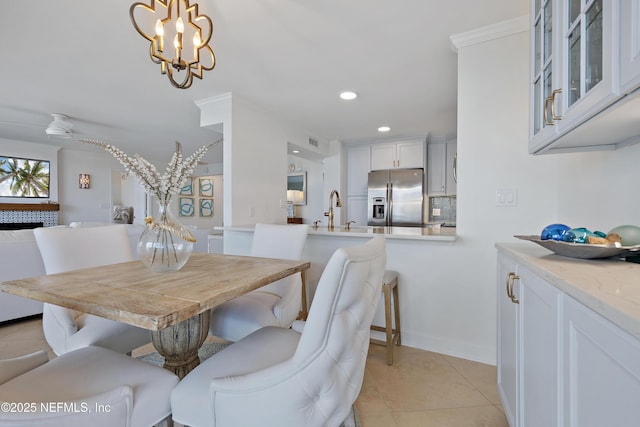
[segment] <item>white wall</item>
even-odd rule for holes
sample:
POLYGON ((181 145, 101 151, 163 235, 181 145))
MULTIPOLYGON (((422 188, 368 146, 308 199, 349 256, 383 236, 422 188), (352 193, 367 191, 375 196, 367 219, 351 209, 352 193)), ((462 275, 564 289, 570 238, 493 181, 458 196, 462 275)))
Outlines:
POLYGON ((287 142, 299 143, 309 138, 308 134, 279 119, 237 95, 227 94, 221 96, 196 102, 201 111, 201 126, 218 126, 221 122, 223 131, 224 205, 224 222, 226 226, 254 224, 258 222, 275 223, 286 223, 286 195, 288 167, 287 142))
MULTIPOLYGON (((496 259, 494 243, 498 241, 514 241, 513 234, 538 234, 546 224, 558 222, 605 231, 619 224, 640 224, 640 201, 638 194, 640 146, 633 146, 610 152, 597 152, 532 156, 527 154, 529 102, 529 33, 525 32, 462 48, 458 51, 458 233, 461 241, 456 245, 455 259, 450 259, 445 268, 449 271, 451 282, 463 299, 456 303, 464 310, 454 309, 457 326, 442 330, 451 338, 478 344, 482 347, 495 346, 496 322, 496 259), (518 208, 495 208, 495 192, 497 187, 517 189, 518 208)), ((444 295, 434 295, 446 305, 455 303, 444 295)))
POLYGON ((494 245, 496 241, 514 241, 513 234, 536 234, 546 225, 557 220, 558 180, 557 167, 558 159, 554 157, 535 157, 527 154, 529 102, 529 32, 519 33, 462 48, 458 50, 458 142, 457 229, 461 241, 456 245, 455 255, 441 267, 447 270, 451 289, 447 295, 434 295, 444 306, 441 333, 457 341, 469 343, 470 347, 493 348, 495 355, 496 325, 496 255, 494 245), (496 188, 517 188, 518 206, 513 208, 496 207, 496 188))
POLYGON ((120 165, 110 154, 83 150, 76 150, 65 147, 59 151, 59 174, 60 224, 66 224, 77 221, 111 222, 111 201, 112 171, 121 169, 120 165), (89 189, 79 189, 78 177, 81 172, 90 174, 91 183, 89 189))
POLYGON ((640 225, 640 144, 612 151, 566 154, 557 155, 558 167, 558 221, 573 227, 585 227, 606 232, 618 225, 629 224, 640 225))

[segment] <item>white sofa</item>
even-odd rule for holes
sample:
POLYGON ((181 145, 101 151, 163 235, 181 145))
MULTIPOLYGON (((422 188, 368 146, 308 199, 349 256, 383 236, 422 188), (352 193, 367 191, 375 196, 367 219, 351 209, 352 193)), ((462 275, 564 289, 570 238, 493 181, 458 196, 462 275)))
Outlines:
MULTIPOLYGON (((43 275, 47 274, 32 230, 26 229, 24 230, 0 231, 0 282, 43 275)), ((0 322, 21 318, 42 313, 42 303, 29 299, 8 294, 0 290, 0 322)), ((137 249, 137 241, 145 226, 141 225, 126 224, 127 230, 129 236, 133 257, 138 260, 137 249)), ((208 230, 198 230, 194 231, 197 241, 194 245, 194 252, 207 252, 207 244, 208 230)), ((91 222, 72 222, 69 227, 91 227, 116 225, 111 223, 91 222)))
MULTIPOLYGON (((46 272, 32 230, 16 230, 14 231, 0 231, 0 258, 1 262, 0 273, 0 282, 42 275, 46 272)), ((0 291, 0 322, 42 313, 42 303, 29 299, 8 294, 0 291)))

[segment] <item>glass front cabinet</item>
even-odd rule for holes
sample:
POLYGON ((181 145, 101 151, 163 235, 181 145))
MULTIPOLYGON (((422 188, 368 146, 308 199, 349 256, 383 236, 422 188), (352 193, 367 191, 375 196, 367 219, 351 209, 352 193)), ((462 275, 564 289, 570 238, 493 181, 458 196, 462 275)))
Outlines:
POLYGON ((533 154, 545 149, 555 141, 604 109, 618 98, 617 78, 618 26, 618 0, 532 0, 531 58, 531 115, 529 151, 533 154))

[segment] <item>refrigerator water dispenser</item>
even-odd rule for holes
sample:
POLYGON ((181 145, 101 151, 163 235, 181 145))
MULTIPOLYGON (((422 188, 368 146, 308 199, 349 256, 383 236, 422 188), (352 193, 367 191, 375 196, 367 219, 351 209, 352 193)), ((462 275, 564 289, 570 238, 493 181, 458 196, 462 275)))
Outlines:
POLYGON ((374 219, 385 219, 385 199, 381 197, 375 197, 372 204, 373 208, 372 217, 374 219))

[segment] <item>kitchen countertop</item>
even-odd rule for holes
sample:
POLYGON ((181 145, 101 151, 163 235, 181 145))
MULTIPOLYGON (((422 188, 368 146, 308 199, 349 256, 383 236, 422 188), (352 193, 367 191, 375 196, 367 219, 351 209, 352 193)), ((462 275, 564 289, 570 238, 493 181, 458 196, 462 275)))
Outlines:
MULTIPOLYGON (((314 227, 309 225, 309 235, 314 236, 345 237, 356 237, 367 238, 376 235, 382 235, 389 239, 420 240, 439 241, 452 242, 456 240, 456 227, 450 227, 356 227, 352 226, 349 230, 344 226, 337 226, 330 230, 326 226, 314 227)), ((245 226, 215 227, 216 230, 230 231, 253 232, 255 226, 251 225, 245 226)))
POLYGON ((570 258, 557 255, 543 248, 533 244, 515 243, 496 243, 497 250, 514 258, 522 265, 568 295, 579 301, 634 336, 640 339, 640 264, 621 261, 615 258, 589 260, 570 258))

